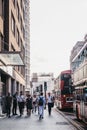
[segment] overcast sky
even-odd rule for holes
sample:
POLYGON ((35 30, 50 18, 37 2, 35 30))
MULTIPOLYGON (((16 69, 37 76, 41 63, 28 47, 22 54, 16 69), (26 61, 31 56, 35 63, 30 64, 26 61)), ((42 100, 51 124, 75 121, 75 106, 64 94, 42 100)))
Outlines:
POLYGON ((70 61, 69 63, 70 55, 71 51, 73 47, 76 43, 77 41, 81 41, 84 40, 84 37, 87 32, 87 0, 31 0, 30 3, 30 49, 30 59, 31 65, 30 70, 31 68, 31 73, 36 72, 44 72, 46 73, 53 72, 55 77, 59 75, 59 73, 63 70, 70 69, 70 61))

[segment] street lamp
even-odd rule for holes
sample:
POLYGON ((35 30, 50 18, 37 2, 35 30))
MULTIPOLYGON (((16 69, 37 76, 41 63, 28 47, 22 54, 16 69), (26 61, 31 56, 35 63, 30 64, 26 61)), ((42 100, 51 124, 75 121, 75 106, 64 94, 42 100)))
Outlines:
MULTIPOLYGON (((46 101, 46 96, 47 86, 47 82, 44 82, 44 89, 45 95, 45 99, 46 101)), ((45 110, 46 108, 46 102, 45 104, 45 110)))

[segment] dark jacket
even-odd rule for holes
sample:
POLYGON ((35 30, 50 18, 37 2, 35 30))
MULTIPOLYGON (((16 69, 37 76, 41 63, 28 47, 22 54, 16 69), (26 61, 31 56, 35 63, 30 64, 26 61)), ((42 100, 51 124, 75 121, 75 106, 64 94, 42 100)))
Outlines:
POLYGON ((27 109, 32 109, 32 97, 28 97, 26 100, 26 105, 27 109))

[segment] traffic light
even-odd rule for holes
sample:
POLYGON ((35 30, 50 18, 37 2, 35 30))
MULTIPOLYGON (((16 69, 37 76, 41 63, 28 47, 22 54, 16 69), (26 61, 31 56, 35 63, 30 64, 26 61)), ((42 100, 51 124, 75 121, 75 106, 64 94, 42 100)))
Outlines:
POLYGON ((41 83, 40 88, 41 93, 43 90, 43 85, 41 83))
POLYGON ((46 92, 47 88, 47 82, 44 82, 44 89, 46 92))
POLYGON ((36 91, 39 92, 39 87, 36 87, 36 91))
POLYGON ((47 82, 44 82, 44 86, 47 86, 47 82))

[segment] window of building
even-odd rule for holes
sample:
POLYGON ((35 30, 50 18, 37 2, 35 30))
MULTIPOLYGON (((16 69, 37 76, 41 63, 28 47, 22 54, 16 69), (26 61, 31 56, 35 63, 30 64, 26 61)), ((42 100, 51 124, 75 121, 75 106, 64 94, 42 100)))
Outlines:
POLYGON ((4 51, 8 51, 9 49, 9 43, 8 43, 4 41, 4 45, 3 48, 4 46, 4 51))
POLYGON ((21 32, 23 30, 23 26, 22 19, 20 16, 20 22, 21 32))
POLYGON ((13 14, 11 16, 11 28, 14 35, 15 37, 15 20, 13 14))
POLYGON ((1 33, 0 34, 0 51, 4 49, 3 46, 3 37, 1 33))
POLYGON ((13 4, 15 7, 15 0, 13 0, 13 4))
POLYGON ((21 67, 21 73, 24 77, 25 75, 25 68, 23 67, 21 67))
POLYGON ((23 19, 25 19, 25 11, 23 7, 23 19))
POLYGON ((15 49, 11 43, 11 50, 14 51, 15 51, 15 49))
POLYGON ((19 82, 16 82, 16 90, 19 94, 20 87, 19 89, 19 82))
POLYGON ((4 17, 2 16, 4 16, 4 1, 2 0, 0 0, 0 16, 4 17))
POLYGON ((25 40, 25 30, 23 26, 23 37, 25 40))
POLYGON ((1 33, 0 36, 0 52, 1 50, 1 41, 2 43, 1 37, 1 33))
POLYGON ((18 20, 19 20, 19 6, 17 2, 17 8, 16 6, 17 10, 16 8, 18 20))
POLYGON ((21 10, 23 7, 23 1, 21 0, 20 1, 21 10))
POLYGON ((19 46, 19 32, 17 28, 16 39, 19 46))
POLYGON ((23 45, 24 44, 21 44, 21 48, 22 54, 21 54, 24 60, 25 53, 25 49, 23 45))
POLYGON ((8 51, 9 47, 8 48, 8 43, 4 41, 4 38, 2 34, 0 32, 0 51, 8 51))

